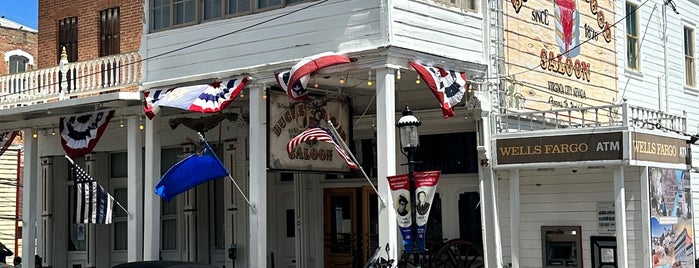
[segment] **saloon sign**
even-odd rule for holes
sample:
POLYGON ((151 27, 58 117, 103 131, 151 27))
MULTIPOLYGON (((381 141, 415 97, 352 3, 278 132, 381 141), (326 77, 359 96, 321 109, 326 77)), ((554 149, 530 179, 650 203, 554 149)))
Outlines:
MULTIPOLYGON (((512 0, 505 6, 506 21, 506 65, 511 78, 508 82, 507 103, 509 109, 520 112, 608 105, 616 101, 617 92, 616 77, 616 52, 613 28, 610 26, 614 19, 614 2, 606 0, 512 0)), ((579 117, 583 115, 577 114, 573 117, 579 117)))
POLYGON ((329 127, 326 120, 331 120, 342 138, 347 144, 349 140, 349 103, 346 98, 334 96, 310 97, 302 102, 294 102, 286 95, 280 92, 272 91, 269 97, 268 129, 269 147, 268 165, 270 169, 281 170, 302 170, 306 172, 345 172, 349 171, 347 164, 337 153, 333 145, 325 142, 310 141, 297 145, 291 153, 287 153, 286 146, 290 140, 309 127, 316 126, 329 127))

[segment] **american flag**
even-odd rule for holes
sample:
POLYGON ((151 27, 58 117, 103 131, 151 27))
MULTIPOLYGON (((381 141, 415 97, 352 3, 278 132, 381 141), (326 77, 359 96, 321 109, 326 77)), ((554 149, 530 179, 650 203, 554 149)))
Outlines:
POLYGON ((115 200, 108 192, 76 164, 72 164, 71 171, 75 184, 75 223, 112 224, 112 214, 115 200))
POLYGON ((350 168, 355 169, 358 167, 350 158, 347 153, 338 144, 335 139, 331 134, 329 129, 321 127, 313 127, 305 130, 289 141, 287 145, 287 151, 290 155, 296 146, 300 144, 310 140, 314 140, 321 141, 333 144, 336 150, 341 157, 345 160, 347 164, 350 168))

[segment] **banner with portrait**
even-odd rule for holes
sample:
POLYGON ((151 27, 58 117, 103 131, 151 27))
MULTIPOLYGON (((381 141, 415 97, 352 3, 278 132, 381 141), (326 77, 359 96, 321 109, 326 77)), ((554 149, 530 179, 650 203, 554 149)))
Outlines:
POLYGON ((412 226, 412 214, 413 204, 410 190, 411 188, 409 174, 396 175, 387 177, 391 189, 398 226, 402 235, 404 248, 406 252, 411 253, 413 250, 413 241, 417 235, 418 252, 425 251, 425 237, 426 227, 432 202, 436 191, 436 187, 442 171, 425 171, 423 172, 414 172, 416 203, 415 202, 416 220, 416 227, 417 233, 413 235, 412 226))
POLYGON ((426 171, 424 172, 415 172, 415 177, 416 197, 417 201, 416 206, 416 219, 417 229, 418 249, 420 251, 425 251, 425 234, 430 210, 437 187, 436 187, 442 171, 426 171))
POLYGON ((693 239, 694 235, 692 217, 690 179, 690 171, 650 167, 648 173, 649 178, 651 241, 652 267, 694 267, 695 262, 693 239))

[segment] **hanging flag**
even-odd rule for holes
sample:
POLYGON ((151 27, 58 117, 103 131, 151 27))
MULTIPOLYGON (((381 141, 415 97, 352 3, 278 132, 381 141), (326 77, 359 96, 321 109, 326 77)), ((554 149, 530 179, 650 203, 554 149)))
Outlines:
POLYGON ((424 171, 414 173, 416 199, 416 216, 417 232, 418 250, 423 251, 425 250, 425 233, 432 202, 436 191, 437 185, 442 171, 424 171))
POLYGON ((334 65, 351 62, 351 59, 333 52, 326 52, 304 58, 296 64, 288 71, 282 72, 275 75, 275 77, 280 86, 285 90, 290 98, 295 101, 303 100, 307 98, 306 84, 310 79, 311 74, 321 69, 334 65))
POLYGON ((75 210, 75 223, 112 224, 112 215, 114 204, 114 198, 100 185, 94 180, 83 170, 75 164, 72 164, 71 171, 75 186, 75 198, 74 202, 75 210))
POLYGON ((96 112, 76 115, 67 118, 61 117, 59 127, 62 145, 66 153, 72 157, 81 157, 91 152, 94 148, 104 132, 110 120, 113 116, 115 110, 104 110, 96 112))
POLYGON ((19 131, 14 131, 10 132, 4 132, 0 133, 0 143, 2 144, 0 148, 0 156, 4 154, 4 153, 7 149, 12 143, 14 139, 19 133, 19 131))
POLYGON ((198 153, 190 155, 174 165, 164 174, 158 183, 155 188, 155 193, 169 202, 175 196, 197 186, 202 183, 229 175, 227 170, 211 148, 208 143, 204 142, 204 148, 198 153))
POLYGON ((413 244, 414 236, 412 232, 411 204, 410 185, 408 174, 404 174, 402 175, 388 176, 387 178, 391 191, 396 213, 397 224, 402 235, 404 248, 407 253, 411 253, 413 250, 413 244))
POLYGON ((452 70, 447 70, 436 67, 429 67, 413 62, 409 62, 409 65, 415 69, 420 77, 429 87, 440 103, 443 114, 445 119, 455 115, 453 108, 456 105, 462 100, 466 90, 466 74, 463 72, 458 73, 452 70))
POLYGON ((213 113, 218 112, 224 109, 237 97, 248 81, 248 77, 237 77, 226 81, 208 84, 153 90, 144 92, 144 112, 149 119, 152 119, 162 106, 172 107, 195 112, 206 113, 213 113))
POLYGON ((340 147, 334 136, 330 133, 329 129, 321 127, 311 127, 302 132, 292 139, 291 139, 287 145, 287 150, 288 154, 292 154, 295 147, 298 145, 307 141, 314 140, 326 142, 334 145, 335 148, 338 153, 345 161, 350 168, 355 169, 358 167, 350 158, 345 150, 340 147))

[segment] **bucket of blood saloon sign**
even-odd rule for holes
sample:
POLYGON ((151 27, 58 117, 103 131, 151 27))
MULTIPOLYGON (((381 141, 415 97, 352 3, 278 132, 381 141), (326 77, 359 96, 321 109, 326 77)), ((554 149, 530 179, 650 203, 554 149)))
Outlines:
MULTIPOLYGON (((510 111, 522 112, 539 111, 608 105, 617 101, 616 66, 616 54, 614 30, 611 26, 614 21, 614 2, 606 0, 511 0, 505 2, 505 30, 506 50, 505 55, 507 72, 512 79, 507 82, 507 104, 510 111)), ((583 118, 580 113, 574 114, 573 119, 583 118)), ((597 120, 603 121, 607 119, 605 115, 597 120)), ((585 115, 587 119, 595 118, 585 115)))
POLYGON ((288 142, 309 127, 318 126, 329 128, 326 120, 331 120, 345 143, 349 144, 349 135, 350 131, 349 124, 349 103, 346 98, 338 96, 309 96, 308 100, 295 102, 282 92, 270 91, 269 95, 268 116, 268 165, 270 169, 281 170, 297 170, 307 172, 349 172, 349 166, 337 152, 332 144, 326 142, 310 141, 299 144, 291 153, 287 153, 286 147, 288 142))

